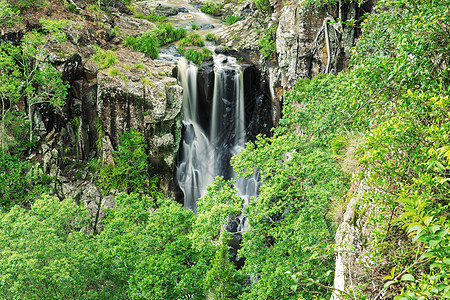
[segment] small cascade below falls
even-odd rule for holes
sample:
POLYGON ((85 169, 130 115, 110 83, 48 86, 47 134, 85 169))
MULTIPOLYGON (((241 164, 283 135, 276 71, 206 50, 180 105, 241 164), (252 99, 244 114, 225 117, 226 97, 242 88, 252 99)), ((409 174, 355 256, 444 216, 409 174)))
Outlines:
MULTIPOLYGON (((214 57, 214 86, 211 99, 200 99, 198 89, 198 66, 187 62, 183 57, 178 63, 178 80, 183 89, 183 134, 176 172, 176 178, 184 196, 184 208, 196 211, 196 201, 205 194, 207 186, 212 183, 216 176, 223 176, 226 180, 235 178, 235 174, 230 164, 230 160, 233 155, 239 153, 244 146, 247 138, 247 129, 249 121, 246 114, 250 115, 246 109, 246 103, 244 85, 244 70, 245 66, 238 64, 235 58, 218 55, 214 57)), ((251 179, 237 179, 236 186, 241 196, 245 199, 246 205, 252 196, 256 196, 257 190, 257 182, 256 177, 251 179)), ((253 108, 254 104, 247 105, 253 108)))

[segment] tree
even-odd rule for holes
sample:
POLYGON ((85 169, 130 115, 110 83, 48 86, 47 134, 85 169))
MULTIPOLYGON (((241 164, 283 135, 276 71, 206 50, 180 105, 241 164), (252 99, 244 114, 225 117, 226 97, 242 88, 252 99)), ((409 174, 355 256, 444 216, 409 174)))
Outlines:
POLYGON ((22 75, 16 62, 13 55, 18 53, 19 49, 5 42, 1 42, 0 47, 0 93, 1 109, 0 132, 0 142, 3 156, 8 150, 9 146, 12 142, 13 137, 11 137, 8 131, 9 124, 6 124, 6 120, 9 112, 13 109, 13 105, 18 102, 21 96, 22 86, 22 75))
POLYGON ((216 300, 223 299, 229 299, 236 298, 240 289, 235 268, 230 261, 229 249, 227 242, 227 235, 224 229, 222 231, 214 258, 212 261, 212 268, 208 271, 204 280, 205 282, 205 288, 207 292, 208 299, 212 299, 216 300))
POLYGON ((65 103, 68 85, 63 82, 60 74, 57 69, 53 66, 49 60, 49 51, 47 48, 51 42, 63 42, 65 39, 65 34, 61 32, 62 27, 68 22, 64 21, 46 21, 42 20, 44 30, 50 33, 48 37, 36 31, 29 32, 23 37, 20 52, 14 51, 12 54, 20 66, 23 76, 23 88, 27 103, 27 111, 29 123, 29 132, 30 144, 33 139, 33 117, 36 105, 48 103, 56 110, 61 110, 65 103))
POLYGON ((113 152, 114 158, 114 164, 103 166, 100 172, 100 188, 105 195, 112 191, 125 192, 129 193, 134 192, 142 192, 149 193, 154 190, 153 185, 155 179, 149 179, 149 175, 150 168, 147 153, 147 145, 144 137, 138 130, 132 129, 119 136, 119 143, 118 150, 113 152))
POLYGON ((101 255, 104 259, 105 277, 116 286, 118 299, 128 299, 127 297, 135 299, 179 299, 183 298, 204 299, 203 284, 203 277, 207 269, 207 262, 203 259, 201 253, 193 249, 189 234, 192 230, 194 218, 193 212, 184 210, 180 204, 163 198, 155 204, 152 198, 135 194, 128 195, 121 193, 116 198, 116 207, 110 211, 105 226, 105 230, 100 234, 102 249, 101 255))
POLYGON ((70 199, 60 201, 55 198, 44 195, 35 202, 30 209, 25 209, 18 206, 13 207, 8 213, 0 213, 0 296, 4 299, 85 299, 96 293, 96 289, 101 289, 101 284, 97 276, 101 273, 96 262, 96 243, 92 236, 85 233, 82 229, 88 227, 88 215, 86 210, 80 208, 70 199))

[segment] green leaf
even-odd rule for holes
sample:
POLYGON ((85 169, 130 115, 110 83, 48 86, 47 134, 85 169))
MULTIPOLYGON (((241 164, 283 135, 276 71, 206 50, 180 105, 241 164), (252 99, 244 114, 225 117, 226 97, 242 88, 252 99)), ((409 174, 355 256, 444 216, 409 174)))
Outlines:
POLYGON ((410 281, 414 282, 415 280, 414 276, 410 274, 406 274, 402 276, 401 279, 403 281, 410 281))
POLYGON ((383 287, 386 289, 393 284, 394 284, 397 282, 393 280, 390 281, 386 282, 383 287))

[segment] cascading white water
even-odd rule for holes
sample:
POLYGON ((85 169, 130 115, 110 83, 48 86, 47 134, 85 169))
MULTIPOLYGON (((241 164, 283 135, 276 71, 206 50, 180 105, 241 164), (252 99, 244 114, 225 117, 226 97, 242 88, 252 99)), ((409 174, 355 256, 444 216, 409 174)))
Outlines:
MULTIPOLYGON (((246 127, 243 71, 235 58, 219 55, 214 57, 214 86, 211 112, 209 114, 211 119, 209 128, 202 128, 199 119, 199 99, 197 91, 197 67, 189 63, 183 58, 178 62, 178 79, 184 90, 183 99, 183 118, 184 132, 180 158, 176 172, 178 183, 184 195, 184 208, 196 211, 196 200, 205 194, 207 185, 211 184, 216 176, 222 176, 226 179, 236 178, 230 164, 231 156, 239 153, 246 143, 246 127)), ((241 178, 236 181, 236 186, 247 205, 251 196, 256 196, 257 190, 257 183, 256 178, 248 179, 241 178)))
POLYGON ((205 161, 211 161, 213 152, 208 138, 198 122, 198 111, 197 76, 198 68, 193 64, 189 64, 183 57, 178 64, 178 80, 183 88, 183 121, 184 131, 183 142, 181 148, 182 161, 177 165, 176 176, 179 185, 184 195, 184 208, 196 211, 196 200, 203 195, 207 185, 212 182, 213 177, 209 176, 208 165, 203 163, 205 161))

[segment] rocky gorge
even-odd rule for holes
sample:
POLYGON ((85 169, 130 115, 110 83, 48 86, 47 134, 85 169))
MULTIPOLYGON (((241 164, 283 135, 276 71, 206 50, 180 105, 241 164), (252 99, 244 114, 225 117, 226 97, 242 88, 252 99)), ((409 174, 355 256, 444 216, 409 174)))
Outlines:
MULTIPOLYGON (((379 287, 367 278, 369 274, 386 272, 372 260, 374 234, 379 228, 372 220, 390 214, 390 220, 398 217, 401 212, 364 200, 368 196, 384 198, 388 193, 371 182, 371 171, 357 176, 363 168, 355 161, 359 147, 363 147, 362 135, 345 123, 365 109, 363 105, 336 125, 332 120, 325 126, 309 123, 287 108, 315 113, 302 98, 295 96, 305 91, 313 78, 337 78, 351 68, 352 51, 361 35, 361 25, 368 13, 373 13, 379 1, 326 1, 319 5, 310 1, 222 1, 216 10, 214 1, 195 0, 129 1, 50 0, 43 4, 32 4, 19 13, 5 11, 0 14, 0 41, 15 46, 24 45, 24 38, 33 31, 45 36, 38 49, 44 58, 37 58, 33 65, 38 71, 47 62, 54 66, 67 88, 64 104, 58 107, 45 100, 34 105, 24 96, 1 111, 28 112, 35 143, 24 159, 34 164, 33 170, 50 178, 50 194, 61 200, 69 198, 88 209, 90 225, 82 231, 101 235, 120 194, 117 188, 106 193, 100 187, 98 172, 104 166, 116 166, 122 134, 136 131, 143 137, 151 176, 156 179, 156 186, 165 196, 196 212, 200 204, 199 224, 221 219, 215 215, 204 217, 205 207, 227 220, 216 232, 204 229, 215 247, 208 262, 219 260, 219 245, 230 245, 231 259, 239 271, 247 261, 252 273, 241 280, 243 286, 262 286, 245 294, 248 299, 271 294, 275 290, 290 291, 273 299, 291 299, 298 290, 277 281, 269 282, 263 274, 276 274, 253 262, 270 265, 271 255, 292 260, 292 247, 312 252, 311 259, 324 256, 323 265, 331 263, 336 266, 327 273, 300 275, 303 261, 282 272, 299 287, 312 285, 321 290, 320 296, 335 299, 359 299, 367 294, 368 299, 389 299, 389 286, 379 287), (267 150, 275 158, 265 158, 256 151, 266 145, 276 146, 281 131, 291 132, 293 136, 306 138, 313 146, 327 128, 340 126, 346 130, 328 141, 330 154, 325 165, 305 155, 305 166, 324 167, 323 175, 309 179, 301 178, 303 163, 295 164, 297 155, 302 155, 302 148, 282 148, 295 144, 294 139, 282 141, 278 148, 267 150), (130 43, 154 30, 162 30, 160 18, 174 30, 182 29, 187 37, 197 35, 206 41, 182 46, 181 38, 174 39, 160 45, 154 58, 150 48, 140 49, 130 43), (289 227, 283 234, 290 236, 300 230, 315 232, 315 224, 324 223, 320 236, 334 247, 326 254, 314 246, 302 248, 301 242, 281 244, 282 234, 271 230, 288 220, 295 224, 307 224, 307 228, 289 227), (311 197, 332 199, 327 208, 317 205, 317 220, 312 214, 291 221, 292 216, 303 209, 302 200, 311 197), (265 181, 277 180, 278 176, 286 176, 279 180, 278 194, 259 189, 265 181), (238 197, 229 193, 227 184, 212 182, 217 175, 234 182, 238 197), (266 214, 259 204, 250 204, 261 193, 268 198, 266 214), (328 182, 310 194, 300 194, 322 180, 328 182), (328 287, 315 281, 313 275, 320 279, 335 275, 328 287), (188 53, 211 53, 191 63, 188 53), (232 162, 242 166, 233 171, 229 160, 236 154, 242 154, 232 162), (327 193, 327 183, 337 185, 335 195, 327 193), (336 164, 341 173, 327 180, 336 164), (248 254, 265 247, 270 254, 248 254), (246 234, 255 240, 243 245, 246 234), (43 19, 59 24, 55 30, 43 19), (58 41, 52 39, 57 32, 64 37, 58 41), (224 231, 234 233, 225 241, 224 231), (243 181, 237 177, 245 173, 248 178, 243 181), (290 123, 290 112, 298 122, 290 123), (252 225, 246 220, 257 215, 252 225), (355 293, 360 286, 364 287, 362 294, 355 293), (333 208, 335 223, 330 225, 333 208), (261 136, 275 139, 263 142, 261 136), (265 174, 266 161, 271 169, 265 174), (293 169, 285 173, 284 165, 293 169), (196 204, 200 197, 205 203, 196 204), (208 200, 216 204, 209 207, 208 200)), ((316 103, 318 118, 326 111, 341 112, 341 107, 321 108, 328 100, 321 96, 316 103)), ((14 131, 1 128, 2 142, 15 145, 14 131)), ((138 279, 138 291, 127 299, 156 298, 151 293, 146 295, 138 279)), ((390 273, 395 286, 406 271, 395 277, 395 268, 390 273)), ((192 263, 186 258, 184 263, 190 267, 202 266, 200 262, 192 263)), ((224 299, 219 297, 209 289, 207 299, 224 299)), ((148 208, 149 216, 157 215, 157 208, 148 208)), ((197 247, 204 242, 195 231, 192 235, 199 240, 197 247)), ((378 119, 366 127, 371 130, 378 125, 378 119)), ((338 95, 341 89, 330 84, 338 95)), ((318 90, 326 90, 327 81, 318 90)), ((230 288, 227 295, 237 295, 230 288)), ((439 68, 447 68, 446 61, 439 68)))

